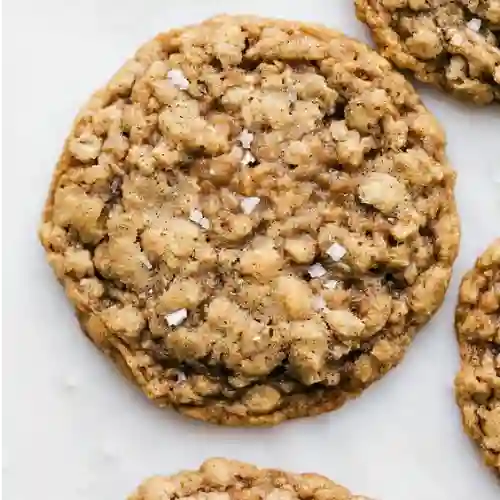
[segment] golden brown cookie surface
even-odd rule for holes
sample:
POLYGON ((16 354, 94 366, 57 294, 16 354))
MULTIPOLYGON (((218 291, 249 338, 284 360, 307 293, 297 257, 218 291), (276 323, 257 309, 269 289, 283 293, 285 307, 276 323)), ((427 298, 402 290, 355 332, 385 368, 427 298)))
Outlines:
POLYGON ((418 328, 436 312, 445 294, 459 242, 458 218, 453 198, 454 174, 444 155, 445 136, 412 87, 384 59, 363 44, 320 26, 255 18, 223 16, 192 27, 161 34, 140 50, 80 112, 58 165, 40 233, 51 264, 76 310, 85 333, 159 406, 169 406, 197 418, 225 424, 269 424, 331 410, 362 391, 400 361, 418 328))
POLYGON ((369 500, 368 498, 351 494, 347 489, 322 476, 315 474, 297 474, 289 473, 278 470, 260 469, 252 465, 232 460, 216 458, 205 461, 198 471, 185 471, 173 476, 157 476, 144 481, 128 500, 162 500, 169 498, 196 500, 238 500, 256 498, 265 498, 271 500, 369 500))
POLYGON ((476 441, 487 464, 493 467, 500 475, 500 238, 493 243, 477 261, 475 267, 465 275, 460 288, 460 294, 456 314, 456 325, 462 361, 461 369, 456 379, 456 390, 457 400, 462 412, 463 424, 468 434, 476 441))
POLYGON ((420 80, 440 87, 458 97, 482 104, 500 100, 500 0, 355 0, 358 18, 367 24, 381 53, 401 69, 409 70, 420 80))

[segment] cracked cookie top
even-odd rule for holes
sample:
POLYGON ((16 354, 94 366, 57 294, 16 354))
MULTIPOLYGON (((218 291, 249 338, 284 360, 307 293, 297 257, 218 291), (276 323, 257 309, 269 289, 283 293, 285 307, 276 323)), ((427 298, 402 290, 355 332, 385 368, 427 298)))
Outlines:
POLYGON ((261 469, 249 464, 225 459, 216 458, 205 461, 198 471, 185 471, 169 477, 156 476, 144 481, 135 492, 130 496, 128 500, 162 500, 168 498, 176 498, 180 500, 248 500, 264 498, 270 500, 369 500, 365 497, 353 495, 345 488, 320 475, 308 473, 304 474, 287 473, 279 470, 261 469))
POLYGON ((477 261, 475 267, 465 275, 462 281, 456 313, 456 325, 462 361, 461 369, 456 379, 456 388, 457 400, 462 412, 464 426, 467 432, 478 444, 487 464, 493 467, 500 475, 500 239, 496 239, 477 261))
POLYGON ((55 174, 40 233, 50 263, 64 287, 88 336, 158 404, 172 406, 194 417, 229 424, 266 424, 332 409, 373 382, 400 360, 414 333, 438 309, 447 288, 459 241, 458 219, 453 198, 454 174, 445 157, 443 132, 404 77, 367 46, 324 27, 250 17, 221 16, 195 26, 163 33, 142 47, 88 103, 76 119, 55 174))
POLYGON ((438 86, 461 98, 471 100, 479 104, 484 104, 494 101, 500 102, 500 0, 356 0, 358 17, 369 26, 375 41, 384 56, 393 61, 398 67, 412 71, 418 79, 438 86))

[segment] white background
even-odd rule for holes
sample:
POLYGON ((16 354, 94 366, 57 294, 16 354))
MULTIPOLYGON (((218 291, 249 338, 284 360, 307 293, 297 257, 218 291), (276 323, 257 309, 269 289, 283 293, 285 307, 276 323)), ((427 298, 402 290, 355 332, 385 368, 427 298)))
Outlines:
POLYGON ((499 500, 500 485, 482 464, 472 444, 462 431, 451 388, 458 361, 452 321, 459 276, 471 266, 477 254, 500 232, 500 184, 495 184, 495 169, 500 170, 500 105, 482 109, 465 106, 429 89, 421 89, 425 101, 442 121, 448 135, 450 160, 459 172, 457 194, 463 229, 462 247, 446 302, 438 315, 421 333, 402 364, 358 399, 332 414, 283 424, 271 429, 233 429, 201 424, 153 407, 112 368, 82 334, 37 242, 36 229, 54 164, 74 115, 92 91, 103 84, 135 49, 158 32, 223 12, 252 13, 322 22, 368 41, 364 27, 355 20, 351 0, 252 0, 247 2, 206 0, 8 0, 4 2, 3 229, 3 381, 3 463, 5 500, 122 500, 144 476, 197 466, 208 456, 233 457, 269 467, 323 473, 354 490, 380 500, 499 500))

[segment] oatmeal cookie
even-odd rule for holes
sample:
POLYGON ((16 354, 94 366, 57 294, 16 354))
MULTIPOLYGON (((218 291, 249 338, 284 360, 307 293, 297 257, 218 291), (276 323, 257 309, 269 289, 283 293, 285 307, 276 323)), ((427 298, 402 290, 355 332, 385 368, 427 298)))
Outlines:
POLYGON ((460 98, 470 100, 478 104, 485 104, 500 100, 500 0, 355 0, 358 18, 367 24, 381 53, 401 69, 412 71, 418 80, 437 86, 460 98))
POLYGON ((477 261, 475 267, 465 275, 461 284, 456 314, 456 326, 461 356, 461 369, 455 381, 457 401, 461 409, 463 422, 466 432, 476 441, 487 464, 493 467, 496 472, 500 475, 500 239, 497 239, 477 261))
POLYGON ((279 470, 265 469, 260 469, 252 465, 232 460, 214 458, 204 462, 198 471, 184 471, 169 477, 158 476, 147 479, 127 500, 163 500, 169 498, 176 498, 180 500, 220 500, 264 498, 271 500, 368 500, 368 498, 351 494, 347 489, 320 475, 309 473, 301 474, 287 473, 279 470))
POLYGON ((389 62, 361 43, 319 26, 250 17, 222 16, 194 26, 161 34, 141 49, 84 108, 76 120, 57 167, 40 232, 49 261, 76 310, 83 330, 157 405, 172 407, 193 417, 224 424, 275 424, 285 419, 316 414, 336 408, 368 386, 399 362, 417 330, 431 317, 443 300, 460 237, 453 192, 455 176, 445 157, 443 131, 402 75, 392 70, 389 62))

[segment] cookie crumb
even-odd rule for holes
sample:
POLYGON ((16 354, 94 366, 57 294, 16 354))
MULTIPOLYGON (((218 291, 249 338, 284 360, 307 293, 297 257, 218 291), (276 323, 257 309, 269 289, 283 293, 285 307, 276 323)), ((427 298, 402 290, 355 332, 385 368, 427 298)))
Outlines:
POLYGON ((326 270, 321 264, 317 263, 316 263, 309 267, 308 272, 311 278, 319 278, 325 275, 327 271, 326 270))
POLYGON ((247 150, 250 149, 252 143, 254 138, 254 135, 247 130, 245 128, 238 137, 237 139, 240 143, 242 147, 242 148, 247 150))
POLYGON ((243 198, 240 204, 241 207, 243 212, 247 215, 251 214, 253 212, 260 202, 260 198, 258 197, 246 197, 244 198, 243 198))
POLYGON ((182 71, 178 69, 171 69, 167 74, 167 78, 169 82, 175 87, 181 90, 187 90, 189 86, 189 82, 182 71))
POLYGON ((473 18, 466 24, 467 28, 475 32, 479 32, 482 23, 481 19, 475 18, 473 18))
POLYGON ((166 316, 166 320, 168 325, 171 326, 177 326, 181 324, 187 317, 187 310, 184 308, 177 310, 167 315, 166 316))
POLYGON ((210 227, 210 222, 207 218, 203 216, 203 214, 200 210, 196 209, 193 209, 190 213, 189 220, 194 223, 203 228, 204 229, 209 229, 210 227))
POLYGON ((330 257, 333 261, 337 262, 341 260, 345 255, 347 251, 346 250, 343 246, 335 242, 330 246, 326 252, 330 257))

